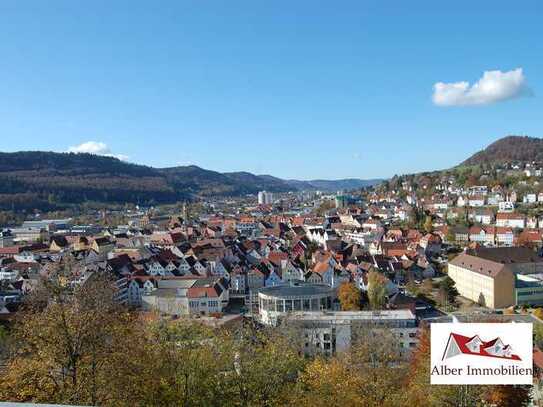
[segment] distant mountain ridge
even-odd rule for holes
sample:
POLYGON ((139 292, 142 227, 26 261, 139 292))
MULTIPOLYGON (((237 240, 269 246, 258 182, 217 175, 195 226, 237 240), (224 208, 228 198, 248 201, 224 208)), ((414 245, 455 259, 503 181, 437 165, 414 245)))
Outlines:
POLYGON ((332 181, 324 180, 307 181, 285 180, 268 175, 255 175, 248 172, 236 172, 222 173, 205 169, 195 166, 184 166, 168 168, 156 168, 124 162, 112 157, 84 154, 32 151, 28 152, 0 153, 0 209, 43 209, 54 208, 62 204, 76 204, 88 201, 107 202, 166 203, 189 199, 199 196, 237 196, 265 190, 272 192, 282 192, 308 190, 334 191, 344 189, 353 189, 375 184, 381 180, 365 180, 353 179, 332 181))
POLYGON ((311 180, 307 181, 291 180, 285 181, 290 185, 301 190, 305 190, 314 191, 318 190, 327 192, 344 191, 372 186, 378 184, 384 180, 380 179, 370 179, 366 180, 351 178, 346 179, 330 180, 311 180))
POLYGON ((522 162, 543 161, 543 139, 539 138, 524 136, 517 136, 511 135, 502 138, 494 142, 482 150, 474 154, 460 165, 473 165, 493 163, 514 162, 522 162))

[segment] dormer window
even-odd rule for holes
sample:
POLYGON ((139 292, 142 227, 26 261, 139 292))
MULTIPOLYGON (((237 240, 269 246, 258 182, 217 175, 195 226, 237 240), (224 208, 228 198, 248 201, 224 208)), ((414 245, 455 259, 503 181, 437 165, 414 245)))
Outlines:
POLYGON ((466 345, 471 352, 476 353, 480 353, 480 347, 482 343, 482 342, 478 336, 476 336, 469 341, 466 345))

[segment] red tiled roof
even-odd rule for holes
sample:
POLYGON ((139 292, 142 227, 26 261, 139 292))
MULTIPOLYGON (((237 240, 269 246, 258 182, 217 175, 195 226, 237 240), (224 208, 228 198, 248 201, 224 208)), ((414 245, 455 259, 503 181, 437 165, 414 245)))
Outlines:
POLYGON ((509 220, 524 220, 524 216, 519 214, 513 213, 505 213, 499 212, 501 213, 497 213, 496 218, 498 220, 506 219, 509 220))
POLYGON ((284 260, 288 260, 288 253, 284 252, 276 251, 272 251, 267 255, 268 260, 277 265, 280 265, 281 261, 284 260))
POLYGON ((216 290, 215 287, 192 287, 187 290, 187 297, 190 298, 215 297, 219 297, 219 295, 216 290))
POLYGON ((21 246, 14 246, 10 247, 0 248, 0 256, 3 255, 12 255, 19 254, 21 250, 21 246))
POLYGON ((513 232, 512 228, 508 227, 496 227, 496 234, 512 234, 513 232))

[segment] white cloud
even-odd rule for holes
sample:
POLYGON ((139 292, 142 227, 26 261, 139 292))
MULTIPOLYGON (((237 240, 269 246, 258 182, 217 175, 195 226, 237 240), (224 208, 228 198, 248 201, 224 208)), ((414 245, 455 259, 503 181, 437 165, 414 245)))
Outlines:
POLYGON ((89 141, 76 146, 73 146, 68 149, 69 152, 80 153, 88 153, 95 154, 99 155, 110 154, 110 150, 105 143, 101 142, 89 141))
POLYGON ((485 71, 482 77, 477 82, 470 86, 469 82, 465 81, 450 83, 439 82, 434 84, 433 102, 439 106, 455 106, 478 105, 484 105, 528 95, 530 91, 526 83, 522 68, 518 68, 510 71, 504 72, 498 70, 492 71, 485 71))
POLYGON ((193 162, 189 160, 187 161, 178 161, 176 164, 176 166, 190 166, 194 165, 194 162, 193 162))
POLYGON ((120 154, 112 154, 111 150, 105 143, 101 142, 92 141, 88 141, 78 145, 74 146, 68 148, 68 152, 77 153, 87 153, 104 156, 117 158, 121 160, 127 160, 128 156, 120 154))

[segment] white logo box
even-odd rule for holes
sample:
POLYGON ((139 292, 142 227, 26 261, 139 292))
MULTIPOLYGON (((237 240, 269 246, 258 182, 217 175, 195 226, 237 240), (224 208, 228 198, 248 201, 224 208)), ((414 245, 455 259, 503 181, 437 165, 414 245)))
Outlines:
POLYGON ((431 323, 431 384, 533 384, 533 347, 532 332, 533 328, 531 323, 431 323))

